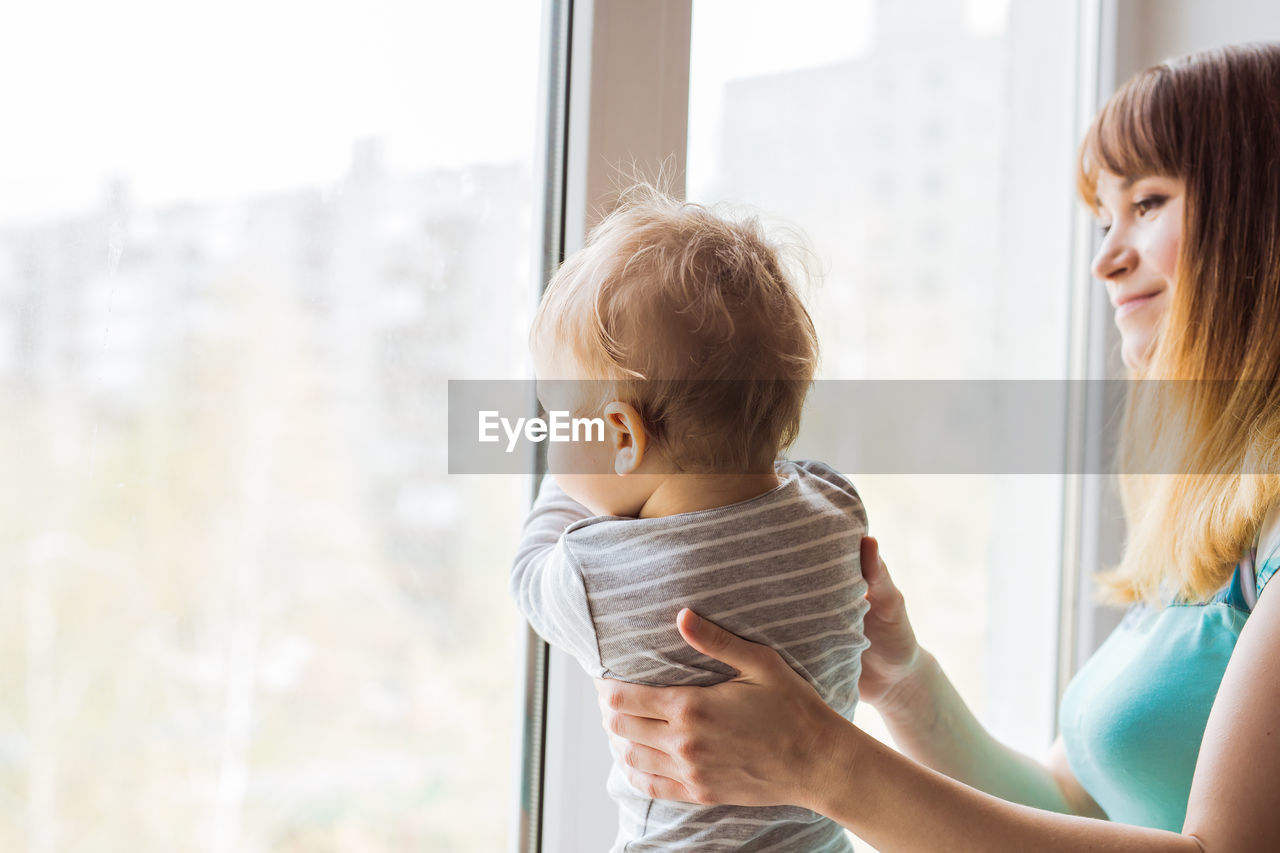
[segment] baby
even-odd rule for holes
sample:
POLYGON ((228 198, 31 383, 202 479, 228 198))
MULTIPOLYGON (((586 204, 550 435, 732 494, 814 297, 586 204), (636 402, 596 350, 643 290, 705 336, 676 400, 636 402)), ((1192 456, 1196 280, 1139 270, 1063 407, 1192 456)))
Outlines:
MULTIPOLYGON (((549 446, 549 476, 526 522, 510 585, 519 608, 542 638, 572 654, 590 676, 659 685, 709 685, 735 677, 736 672, 685 645, 675 628, 676 613, 686 606, 744 638, 772 646, 841 713, 851 718, 857 699, 866 586, 859 569, 859 545, 868 525, 859 495, 845 477, 823 464, 778 459, 795 437, 818 356, 813 321, 756 222, 730 220, 697 205, 680 203, 649 188, 639 188, 593 230, 585 247, 565 261, 546 291, 530 335, 543 408, 603 420, 604 427, 549 446)), ((799 807, 709 807, 647 798, 629 784, 615 760, 607 788, 621 810, 614 852, 683 850, 851 851, 840 825, 799 807)))

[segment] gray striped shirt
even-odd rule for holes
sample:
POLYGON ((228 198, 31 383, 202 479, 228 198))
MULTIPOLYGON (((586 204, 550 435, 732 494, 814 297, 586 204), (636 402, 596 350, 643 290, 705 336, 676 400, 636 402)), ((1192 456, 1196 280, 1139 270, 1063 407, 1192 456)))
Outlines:
MULTIPOLYGON (((865 510, 851 482, 831 468, 818 462, 778 462, 777 471, 783 481, 776 489, 738 504, 666 517, 638 519, 594 516, 546 478, 525 526, 511 577, 511 590, 520 609, 544 640, 574 655, 589 675, 657 685, 715 684, 733 676, 732 669, 692 650, 673 626, 678 609, 687 606, 738 635, 776 648, 790 666, 814 686, 828 704, 849 719, 856 703, 861 653, 868 645, 862 631, 866 586, 859 568, 859 542, 867 530, 865 510)), ((795 807, 708 807, 647 798, 629 784, 615 761, 606 787, 620 807, 620 831, 611 851, 736 850, 814 853, 852 849, 842 828, 811 811, 795 807)))

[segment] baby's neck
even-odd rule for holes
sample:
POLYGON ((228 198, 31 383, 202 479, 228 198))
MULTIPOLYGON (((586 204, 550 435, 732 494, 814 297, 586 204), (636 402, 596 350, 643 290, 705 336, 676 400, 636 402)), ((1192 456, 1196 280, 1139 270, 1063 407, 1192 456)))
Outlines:
POLYGON ((743 474, 677 474, 666 477, 645 502, 638 515, 642 518, 656 518, 726 506, 748 500, 774 489, 782 482, 774 471, 743 474))

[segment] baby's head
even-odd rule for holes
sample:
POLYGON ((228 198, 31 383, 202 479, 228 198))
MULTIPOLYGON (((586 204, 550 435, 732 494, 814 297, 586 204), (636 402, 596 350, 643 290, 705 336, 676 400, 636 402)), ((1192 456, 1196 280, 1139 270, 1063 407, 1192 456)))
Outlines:
POLYGON ((620 493, 616 501, 585 499, 568 486, 566 475, 595 474, 592 492, 644 492, 656 478, 678 474, 752 474, 772 471, 775 458, 794 440, 818 358, 817 334, 795 286, 784 271, 778 247, 767 240, 755 219, 730 219, 695 204, 682 203, 644 185, 624 193, 623 203, 593 229, 584 248, 567 258, 547 288, 533 324, 531 342, 544 406, 583 417, 601 417, 607 425, 604 442, 550 446, 551 469, 569 493, 596 511, 627 515, 633 501, 620 493))

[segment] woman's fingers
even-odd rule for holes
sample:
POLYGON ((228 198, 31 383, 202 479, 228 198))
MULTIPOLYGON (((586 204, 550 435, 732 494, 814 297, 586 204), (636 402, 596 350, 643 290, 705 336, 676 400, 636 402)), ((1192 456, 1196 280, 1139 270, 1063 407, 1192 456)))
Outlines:
POLYGON ((620 763, 628 781, 644 795, 653 798, 694 802, 694 797, 686 787, 675 779, 680 776, 680 763, 660 747, 666 745, 669 735, 670 724, 662 720, 636 716, 615 710, 609 703, 611 697, 620 697, 617 703, 625 705, 627 697, 633 690, 641 694, 652 688, 608 680, 596 679, 603 726, 609 739, 611 750, 620 763))
POLYGON ((643 772, 624 765, 623 770, 628 782, 644 796, 649 798, 694 803, 698 802, 685 786, 676 781, 664 776, 643 772))
POLYGON ((870 645, 861 658, 862 670, 859 685, 861 699, 884 712, 885 703, 900 693, 898 686, 916 670, 923 657, 908 616, 903 595, 894 583, 879 553, 878 542, 872 537, 863 537, 860 550, 862 572, 867 584, 866 598, 870 606, 864 618, 863 629, 870 645))
POLYGON ((688 608, 683 608, 677 616, 677 628, 687 643, 696 650, 735 669, 738 673, 738 680, 757 681, 768 672, 773 659, 777 659, 777 654, 770 648, 745 640, 702 618, 688 608))
POLYGON ((874 537, 867 536, 862 538, 860 548, 860 564, 863 577, 868 585, 867 599, 872 600, 900 599, 900 595, 879 553, 878 542, 874 537))
POLYGON ((619 760, 626 766, 638 771, 667 778, 673 778, 679 776, 679 769, 675 760, 665 752, 637 743, 625 740, 617 744, 619 760))
POLYGON ((607 733, 620 738, 660 749, 664 746, 663 738, 668 734, 669 724, 663 721, 618 712, 608 707, 601 700, 600 705, 602 717, 602 724, 607 733))
POLYGON ((670 718, 670 707, 675 689, 628 683, 612 679, 594 679, 601 710, 664 721, 670 718))
POLYGON ((816 768, 822 765, 818 745, 831 739, 822 736, 823 730, 847 727, 847 721, 831 710, 812 686, 790 668, 774 649, 739 638, 686 609, 679 613, 676 627, 692 648, 736 668, 740 677, 709 687, 653 687, 608 680, 596 681, 603 721, 614 752, 632 785, 650 797, 705 804, 717 803, 753 806, 803 803, 809 798, 816 768))
POLYGON ((879 555, 878 542, 875 538, 867 536, 862 539, 860 548, 861 570, 868 587, 866 598, 871 604, 871 608, 866 618, 883 622, 897 622, 905 619, 905 604, 901 593, 894 583, 883 560, 879 555))
POLYGON ((869 588, 874 586, 886 575, 879 559, 878 542, 874 537, 865 536, 861 539, 860 548, 860 562, 862 575, 869 588))

